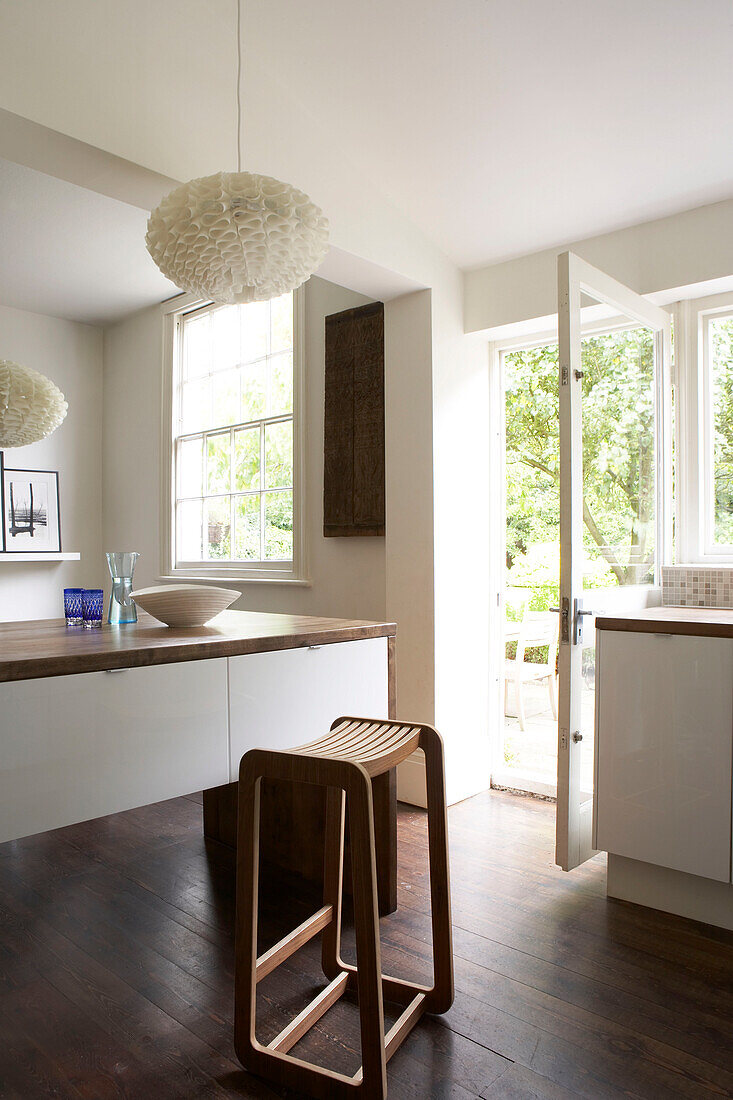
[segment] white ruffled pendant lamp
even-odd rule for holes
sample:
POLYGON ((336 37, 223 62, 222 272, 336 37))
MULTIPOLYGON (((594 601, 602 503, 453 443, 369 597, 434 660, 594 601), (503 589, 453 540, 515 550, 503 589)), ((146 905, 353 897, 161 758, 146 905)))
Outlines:
POLYGON ((146 238, 147 249, 162 273, 180 288, 217 303, 235 304, 270 300, 302 285, 324 260, 328 250, 328 222, 323 213, 303 192, 275 178, 241 170, 241 18, 242 0, 237 0, 237 124, 238 172, 221 172, 189 181, 169 193, 149 216, 146 238))
POLYGON ((24 446, 44 439, 60 425, 66 416, 68 405, 63 394, 51 380, 37 371, 8 360, 0 360, 0 448, 10 448, 24 446))

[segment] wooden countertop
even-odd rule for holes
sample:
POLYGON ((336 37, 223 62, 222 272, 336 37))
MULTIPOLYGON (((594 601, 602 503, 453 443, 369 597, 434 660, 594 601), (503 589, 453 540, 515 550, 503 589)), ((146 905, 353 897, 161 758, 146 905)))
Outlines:
POLYGON ((139 609, 138 623, 121 626, 104 625, 101 630, 67 628, 63 619, 0 624, 0 682, 159 664, 287 649, 396 635, 396 624, 353 620, 227 610, 205 627, 170 629, 139 609))
POLYGON ((725 609, 690 607, 657 607, 619 616, 598 616, 595 620, 596 629, 649 633, 658 633, 714 637, 733 638, 733 609, 725 609))

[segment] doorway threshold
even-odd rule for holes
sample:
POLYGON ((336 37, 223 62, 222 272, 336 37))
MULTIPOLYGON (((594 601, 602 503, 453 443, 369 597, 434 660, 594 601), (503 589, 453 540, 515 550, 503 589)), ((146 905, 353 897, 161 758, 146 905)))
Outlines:
POLYGON ((490 785, 492 789, 503 790, 514 793, 531 795, 549 801, 556 801, 557 795, 557 788, 556 783, 528 773, 524 773, 514 769, 496 769, 492 774, 490 785))

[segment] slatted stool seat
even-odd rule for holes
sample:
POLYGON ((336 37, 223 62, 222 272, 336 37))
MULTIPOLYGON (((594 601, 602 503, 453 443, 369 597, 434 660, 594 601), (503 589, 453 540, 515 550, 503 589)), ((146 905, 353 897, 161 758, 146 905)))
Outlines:
POLYGON ((268 1080, 318 1098, 362 1097, 379 1100, 387 1096, 386 1064, 424 1012, 444 1013, 453 1002, 453 975, 443 747, 437 731, 430 726, 341 717, 325 737, 290 751, 251 750, 241 760, 239 787, 235 997, 235 1048, 243 1067, 268 1080), (424 749, 426 765, 431 908, 434 964, 434 983, 427 987, 381 973, 371 778, 396 766, 418 748, 424 749), (260 787, 262 779, 310 783, 327 787, 323 907, 258 959, 257 928, 260 787), (256 983, 322 930, 322 966, 329 983, 307 1007, 265 1047, 255 1039, 256 983), (353 1078, 322 1068, 287 1053, 318 1019, 351 987, 358 992, 363 1064, 353 1078), (342 961, 340 950, 345 808, 348 803, 357 966, 342 961), (405 1006, 403 1012, 385 1036, 383 997, 405 1006))

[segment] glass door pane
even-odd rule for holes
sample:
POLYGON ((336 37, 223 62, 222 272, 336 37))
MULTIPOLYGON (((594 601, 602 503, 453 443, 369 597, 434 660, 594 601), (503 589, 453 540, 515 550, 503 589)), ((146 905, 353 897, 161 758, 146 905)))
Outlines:
POLYGON ((655 583, 657 492, 655 336, 650 327, 628 325, 605 333, 583 337, 581 352, 583 527, 582 585, 584 609, 592 612, 585 619, 582 649, 581 717, 583 740, 580 744, 582 796, 592 798, 594 749, 595 632, 592 619, 597 613, 631 608, 628 594, 620 590, 644 585, 639 606, 646 606, 647 588, 655 583))
POLYGON ((502 741, 501 756, 492 778, 497 784, 545 795, 554 794, 557 768, 557 612, 550 610, 557 606, 560 555, 559 516, 558 348, 557 342, 503 352, 502 375, 504 396, 505 552, 503 595, 503 643, 502 741))

